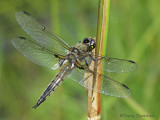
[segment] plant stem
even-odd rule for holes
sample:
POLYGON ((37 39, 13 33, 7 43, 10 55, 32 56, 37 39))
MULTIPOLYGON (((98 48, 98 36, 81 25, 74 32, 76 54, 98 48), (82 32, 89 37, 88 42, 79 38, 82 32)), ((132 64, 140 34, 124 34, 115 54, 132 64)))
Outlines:
MULTIPOLYGON (((99 55, 103 55, 105 52, 102 51, 106 51, 108 28, 109 16, 110 0, 99 0, 98 17, 97 27, 96 44, 95 54, 99 55), (103 49, 104 48, 106 49, 103 49)), ((100 120, 101 116, 100 114, 101 112, 101 104, 100 93, 96 92, 95 92, 88 90, 88 102, 87 119, 90 120, 100 120)), ((101 87, 101 75, 102 63, 100 63, 94 62, 90 64, 94 64, 96 67, 98 63, 98 69, 94 69, 95 74, 96 73, 94 77, 89 80, 92 81, 87 83, 90 83, 92 87, 93 85, 94 90, 99 91, 100 91, 101 87)))

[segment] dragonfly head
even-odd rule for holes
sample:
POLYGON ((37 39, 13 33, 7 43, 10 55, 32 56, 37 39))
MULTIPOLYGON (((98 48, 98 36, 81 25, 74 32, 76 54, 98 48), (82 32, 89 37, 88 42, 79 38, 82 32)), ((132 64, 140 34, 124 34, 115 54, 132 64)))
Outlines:
POLYGON ((96 47, 96 42, 94 38, 93 38, 88 37, 84 38, 82 43, 87 45, 88 46, 88 50, 91 51, 96 47))

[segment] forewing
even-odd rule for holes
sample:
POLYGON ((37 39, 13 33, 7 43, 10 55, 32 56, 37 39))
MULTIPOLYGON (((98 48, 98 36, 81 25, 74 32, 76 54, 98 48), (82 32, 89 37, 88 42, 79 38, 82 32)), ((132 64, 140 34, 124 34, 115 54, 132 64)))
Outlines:
POLYGON ((100 64, 101 62, 102 66, 102 70, 108 72, 115 72, 119 73, 126 72, 131 72, 136 70, 137 69, 137 65, 134 61, 122 59, 112 58, 97 56, 97 58, 95 57, 92 58, 96 60, 97 60, 98 63, 97 66, 93 65, 89 66, 93 69, 95 68, 98 69, 98 67, 100 64))
MULTIPOLYGON (((94 92, 98 92, 103 94, 112 96, 116 97, 127 98, 131 95, 131 92, 129 88, 123 84, 108 77, 101 74, 98 74, 98 76, 101 76, 101 88, 100 90, 96 90, 92 87, 94 86, 88 85, 90 84, 88 80, 93 77, 93 73, 91 72, 87 72, 86 76, 85 74, 85 79, 84 76, 85 70, 75 69, 74 69, 70 75, 68 77, 75 82, 76 82, 82 86, 90 90, 93 90, 94 92), (86 84, 87 83, 89 84, 86 84)), ((97 83, 96 83, 97 85, 99 84, 97 83)))
POLYGON ((22 53, 22 54, 33 62, 40 65, 50 68, 55 70, 56 69, 59 67, 58 60, 60 59, 55 58, 54 54, 55 55, 59 55, 58 54, 52 51, 46 46, 42 45, 42 44, 28 39, 23 37, 18 37, 20 38, 16 38, 12 40, 12 43, 16 49, 22 53))
POLYGON ((17 12, 15 15, 18 22, 25 32, 29 35, 35 40, 40 43, 44 45, 49 46, 52 51, 56 51, 63 55, 67 54, 69 52, 66 50, 70 50, 70 46, 66 43, 59 37, 54 34, 52 34, 41 24, 34 19, 29 13, 25 12, 17 12))

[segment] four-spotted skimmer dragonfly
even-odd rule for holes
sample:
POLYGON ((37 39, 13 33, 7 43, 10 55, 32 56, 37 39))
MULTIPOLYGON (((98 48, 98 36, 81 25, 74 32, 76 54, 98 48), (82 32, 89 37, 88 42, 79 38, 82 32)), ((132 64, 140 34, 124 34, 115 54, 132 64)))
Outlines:
POLYGON ((12 43, 16 49, 22 53, 22 54, 33 62, 40 65, 50 68, 54 70, 60 68, 58 73, 45 90, 33 108, 37 108, 40 104, 46 100, 47 96, 49 96, 52 91, 54 91, 57 86, 59 86, 62 81, 67 77, 74 81, 78 83, 89 90, 101 93, 107 95, 118 97, 125 98, 129 97, 131 93, 129 88, 125 85, 99 73, 101 76, 101 90, 96 90, 83 83, 96 73, 93 71, 99 67, 94 66, 90 66, 92 61, 95 62, 101 62, 103 65, 103 71, 108 72, 130 72, 136 70, 137 66, 135 62, 128 60, 113 58, 104 57, 97 55, 93 54, 92 50, 96 47, 96 43, 94 39, 88 37, 84 38, 82 42, 78 42, 77 44, 72 47, 69 45, 62 39, 56 35, 51 33, 42 25, 33 18, 29 13, 25 12, 17 12, 15 16, 18 22, 22 28, 32 39, 32 40, 22 37, 16 38, 12 40, 12 43), (83 76, 87 71, 87 75, 83 76))

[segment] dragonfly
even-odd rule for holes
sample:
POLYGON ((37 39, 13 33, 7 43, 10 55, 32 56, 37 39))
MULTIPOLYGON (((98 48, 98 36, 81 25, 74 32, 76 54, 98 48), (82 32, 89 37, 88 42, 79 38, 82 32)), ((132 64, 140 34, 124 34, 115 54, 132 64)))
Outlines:
POLYGON ((127 72, 131 72, 137 69, 137 65, 134 61, 122 59, 112 58, 107 57, 94 54, 93 51, 96 46, 96 42, 94 38, 88 37, 84 38, 84 39, 73 46, 71 46, 61 38, 55 34, 50 32, 41 24, 27 12, 23 11, 24 12, 17 12, 15 15, 16 19, 22 28, 32 39, 28 39, 24 37, 18 37, 13 39, 12 42, 13 46, 25 56, 33 62, 39 65, 47 67, 53 70, 59 69, 59 71, 54 78, 49 84, 40 97, 37 102, 37 103, 32 107, 36 109, 39 105, 45 101, 48 96, 50 96, 51 92, 55 90, 66 78, 66 77, 70 79, 79 84, 85 88, 89 90, 111 96, 123 98, 128 98, 131 94, 130 89, 125 85, 101 73, 97 73, 97 74, 101 76, 101 89, 97 90, 84 83, 90 79, 90 78, 96 74, 94 70, 98 68, 99 64, 95 65, 91 65, 91 62, 97 62, 103 64, 103 69, 100 71, 109 72, 114 72, 118 73, 127 72), (87 73, 87 75, 84 74, 87 73))

